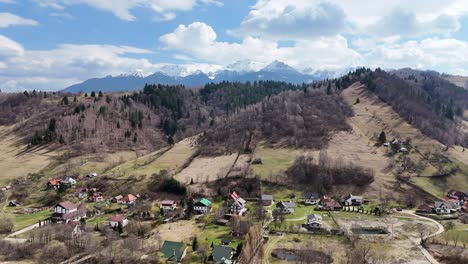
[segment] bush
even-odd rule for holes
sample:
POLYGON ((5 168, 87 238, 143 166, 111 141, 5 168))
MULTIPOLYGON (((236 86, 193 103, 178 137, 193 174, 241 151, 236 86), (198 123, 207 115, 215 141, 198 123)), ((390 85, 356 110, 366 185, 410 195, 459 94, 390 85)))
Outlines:
POLYGON ((5 216, 1 216, 0 219, 0 234, 4 234, 9 233, 14 230, 14 223, 12 219, 5 216))
POLYGON ((160 187, 160 190, 165 192, 177 194, 181 195, 185 195, 186 193, 186 187, 173 178, 168 178, 170 179, 165 179, 162 183, 160 187))
POLYGON ((68 259, 69 255, 68 250, 66 246, 63 242, 58 242, 60 241, 53 240, 53 241, 46 245, 41 251, 40 257, 44 262, 49 263, 59 263, 64 260, 68 259))

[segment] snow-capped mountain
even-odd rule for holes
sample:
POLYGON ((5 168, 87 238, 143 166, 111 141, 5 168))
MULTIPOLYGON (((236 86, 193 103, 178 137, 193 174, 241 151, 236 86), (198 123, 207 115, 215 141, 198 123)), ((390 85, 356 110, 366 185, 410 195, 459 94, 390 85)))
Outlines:
POLYGON ((227 65, 224 69, 225 70, 242 73, 246 72, 257 71, 261 69, 266 65, 263 63, 247 60, 240 60, 242 61, 237 61, 231 64, 227 65))
POLYGON ((308 83, 317 80, 329 78, 337 74, 336 72, 314 71, 310 69, 301 72, 281 61, 274 61, 267 65, 261 63, 250 61, 239 61, 223 67, 215 65, 200 64, 198 68, 197 65, 161 65, 155 73, 146 76, 140 71, 135 71, 128 74, 124 74, 116 76, 107 76, 103 78, 96 78, 90 79, 78 84, 73 85, 65 89, 66 92, 73 92, 108 91, 130 91, 142 89, 146 83, 155 83, 172 85, 179 84, 189 87, 202 86, 209 82, 236 81, 244 82, 249 81, 267 80, 280 81, 295 83, 308 83))
POLYGON ((299 73, 297 70, 288 65, 283 62, 275 60, 262 69, 262 71, 269 72, 295 72, 299 73))

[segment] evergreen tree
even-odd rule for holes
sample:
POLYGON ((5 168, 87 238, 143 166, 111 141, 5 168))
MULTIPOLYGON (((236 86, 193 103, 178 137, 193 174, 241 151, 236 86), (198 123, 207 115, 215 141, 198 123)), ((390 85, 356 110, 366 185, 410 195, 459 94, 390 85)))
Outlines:
POLYGON ((60 135, 59 139, 59 143, 62 144, 66 143, 65 142, 62 135, 60 135))
POLYGON ((92 98, 96 97, 96 95, 95 91, 92 91, 91 93, 91 97, 94 97, 92 98))
POLYGON ((192 244, 192 248, 194 252, 198 250, 198 243, 197 238, 196 236, 193 240, 192 244))
POLYGON ((328 82, 327 89, 326 91, 327 95, 331 95, 332 93, 331 86, 331 82, 328 82))
POLYGON ((121 222, 118 222, 117 229, 117 230, 119 233, 120 234, 124 233, 123 232, 123 227, 121 222))
POLYGON ((243 244, 241 241, 237 246, 236 250, 236 254, 239 256, 240 255, 242 250, 243 244))
POLYGON ((386 139, 386 135, 384 131, 382 131, 379 136, 378 141, 379 144, 383 144, 387 141, 386 139))
POLYGON ((103 97, 103 95, 102 91, 99 91, 99 92, 98 96, 101 97, 103 97))
POLYGON ((67 96, 64 96, 62 100, 62 102, 64 105, 68 105, 69 104, 69 100, 67 96))

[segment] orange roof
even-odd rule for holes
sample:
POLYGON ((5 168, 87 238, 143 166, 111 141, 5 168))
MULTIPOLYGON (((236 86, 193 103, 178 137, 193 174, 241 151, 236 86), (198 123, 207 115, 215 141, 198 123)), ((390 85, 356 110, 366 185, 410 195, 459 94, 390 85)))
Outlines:
POLYGON ((50 185, 56 185, 60 182, 56 179, 53 179, 48 182, 50 185))
POLYGON ((125 196, 122 200, 129 202, 131 202, 137 200, 137 197, 131 194, 129 194, 125 196))

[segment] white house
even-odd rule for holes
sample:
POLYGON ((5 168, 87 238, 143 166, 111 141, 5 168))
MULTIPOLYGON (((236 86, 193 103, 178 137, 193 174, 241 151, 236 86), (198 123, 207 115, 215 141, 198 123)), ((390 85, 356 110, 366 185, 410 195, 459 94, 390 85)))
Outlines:
POLYGON ((357 206, 361 205, 363 201, 363 197, 362 196, 358 196, 350 194, 351 195, 346 196, 344 200, 344 204, 347 206, 353 206, 357 205, 357 206))
POLYGON ((314 205, 319 203, 320 197, 318 193, 306 192, 304 195, 304 203, 307 205, 314 205))
POLYGON ((205 198, 203 198, 194 204, 194 211, 201 214, 206 214, 210 212, 211 208, 212 202, 205 198))
POLYGON ((62 215, 71 213, 77 211, 78 207, 77 205, 73 203, 68 201, 64 201, 56 205, 54 211, 55 213, 60 214, 62 215))
POLYGON ((315 214, 310 214, 312 215, 308 215, 306 225, 309 227, 315 227, 313 228, 320 227, 322 224, 322 216, 315 214))
POLYGON ((61 222, 62 221, 68 222, 69 221, 76 221, 81 219, 82 218, 86 218, 87 214, 87 212, 86 205, 82 204, 81 205, 77 205, 73 203, 68 201, 64 201, 56 205, 54 209, 54 214, 53 216, 54 220, 61 222))
POLYGON ((91 178, 97 177, 99 175, 97 173, 93 172, 94 173, 90 173, 86 176, 88 177, 91 178))
POLYGON ((125 227, 128 223, 128 219, 125 217, 121 215, 115 215, 110 217, 110 223, 109 223, 112 228, 116 228, 119 224, 120 223, 122 227, 125 227))
POLYGON ((160 206, 163 210, 172 211, 177 209, 177 203, 175 201, 169 200, 165 200, 161 202, 161 206, 160 206))
POLYGON ((449 214, 454 213, 457 211, 452 202, 440 201, 436 201, 435 204, 434 209, 435 213, 440 215, 445 214, 449 214))

